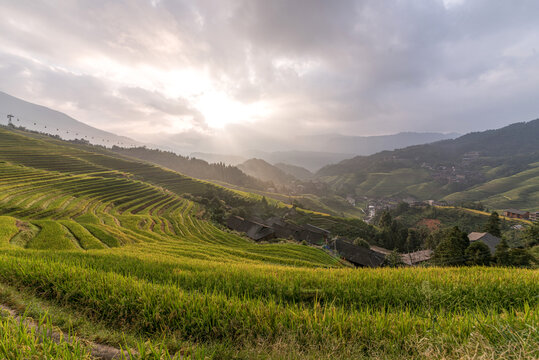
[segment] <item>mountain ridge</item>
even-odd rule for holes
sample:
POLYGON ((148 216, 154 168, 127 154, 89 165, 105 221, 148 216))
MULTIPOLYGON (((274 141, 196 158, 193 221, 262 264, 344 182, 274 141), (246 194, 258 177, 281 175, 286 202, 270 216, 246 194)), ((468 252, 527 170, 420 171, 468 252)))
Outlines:
POLYGON ((515 123, 502 128, 470 133, 453 140, 444 140, 430 144, 418 145, 392 151, 386 151, 368 156, 358 156, 320 169, 316 174, 316 178, 327 183, 336 193, 379 198, 403 198, 410 197, 422 200, 430 199, 463 200, 465 196, 449 196, 456 193, 478 189, 493 181, 504 181, 510 185, 513 196, 503 200, 504 193, 508 191, 506 186, 502 194, 484 191, 484 196, 474 195, 474 201, 487 201, 499 208, 513 205, 531 209, 539 203, 539 177, 516 176, 524 171, 534 171, 535 165, 539 160, 539 119, 526 122, 515 123))
POLYGON ((16 126, 21 126, 33 131, 48 133, 52 135, 57 135, 66 140, 83 139, 88 141, 93 144, 99 145, 112 146, 113 144, 125 146, 139 146, 143 144, 128 137, 119 135, 90 126, 60 111, 41 105, 29 102, 0 91, 0 115, 1 123, 7 125, 7 115, 13 115, 12 123, 16 126))

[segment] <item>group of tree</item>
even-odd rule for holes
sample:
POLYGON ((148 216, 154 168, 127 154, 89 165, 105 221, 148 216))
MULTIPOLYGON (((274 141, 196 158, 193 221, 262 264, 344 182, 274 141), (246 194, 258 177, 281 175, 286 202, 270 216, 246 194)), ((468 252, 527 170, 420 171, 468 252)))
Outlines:
MULTIPOLYGON (((434 256, 435 264, 445 266, 451 266, 474 265, 486 266, 490 265, 524 267, 529 266, 537 260, 524 248, 510 248, 506 240, 501 233, 501 222, 498 214, 493 212, 486 223, 483 230, 494 236, 501 238, 492 255, 488 246, 484 243, 480 241, 470 242, 466 233, 461 231, 457 226, 445 230, 438 234, 440 238, 434 250, 434 256)), ((529 239, 527 246, 533 246, 539 239, 539 224, 535 224, 526 230, 525 235, 529 239)))
POLYGON ((380 230, 375 238, 375 242, 382 247, 393 250, 394 249, 400 252, 412 252, 421 248, 427 235, 424 229, 419 229, 409 228, 400 223, 397 219, 393 218, 390 211, 383 211, 383 212, 379 219, 378 224, 380 230))
MULTIPOLYGON (((399 205, 393 212, 384 210, 378 219, 379 230, 374 239, 376 244, 385 248, 401 253, 407 253, 422 249, 434 249, 433 263, 442 266, 454 266, 475 265, 486 266, 490 265, 509 266, 528 266, 536 261, 526 248, 510 248, 503 236, 501 231, 502 225, 499 215, 495 212, 490 215, 482 230, 502 239, 493 255, 485 243, 478 241, 470 242, 468 235, 457 226, 439 229, 429 232, 425 229, 408 228, 391 215, 393 214, 403 214, 411 210, 404 205, 399 205)), ((539 244, 539 223, 527 228, 523 235, 528 248, 539 244)))

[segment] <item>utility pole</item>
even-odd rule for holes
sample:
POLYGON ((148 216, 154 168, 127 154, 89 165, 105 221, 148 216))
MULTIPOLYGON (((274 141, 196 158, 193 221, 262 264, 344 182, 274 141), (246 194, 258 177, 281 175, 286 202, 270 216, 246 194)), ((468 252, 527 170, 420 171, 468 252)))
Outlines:
POLYGON ((9 114, 7 115, 8 121, 8 125, 13 125, 12 122, 12 118, 15 116, 13 115, 9 114))

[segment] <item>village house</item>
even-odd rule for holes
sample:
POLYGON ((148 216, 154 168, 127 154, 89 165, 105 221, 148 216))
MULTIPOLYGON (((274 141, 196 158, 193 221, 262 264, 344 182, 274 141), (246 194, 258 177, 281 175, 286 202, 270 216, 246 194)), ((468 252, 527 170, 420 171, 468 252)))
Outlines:
POLYGON ((365 247, 355 245, 343 239, 337 239, 332 242, 330 247, 340 256, 357 267, 378 267, 382 265, 385 260, 385 256, 381 254, 371 250, 365 247))
POLYGON ((528 219, 529 215, 529 212, 516 209, 507 209, 503 211, 503 216, 509 217, 509 218, 528 219))
POLYGON ((391 252, 391 250, 386 249, 382 247, 371 245, 370 248, 371 250, 376 252, 384 256, 386 256, 390 254, 391 252))
POLYGON ((428 261, 432 259, 433 254, 433 250, 428 249, 426 250, 421 250, 410 253, 405 254, 401 254, 401 260, 407 265, 412 266, 416 266, 420 264, 428 261))
MULTIPOLYGON (((401 259, 404 264, 411 266, 415 266, 428 261, 433 257, 433 251, 429 249, 425 250, 421 250, 409 253, 404 254, 400 254, 401 259)), ((385 257, 391 253, 391 250, 386 249, 378 246, 371 246, 370 249, 376 252, 385 257)))
POLYGON ((496 247, 499 243, 501 239, 489 233, 485 232, 471 232, 468 236, 468 238, 472 243, 478 241, 482 242, 488 246, 491 253, 492 254, 494 254, 496 247))
POLYGON ((303 226, 301 231, 299 235, 299 240, 302 241, 304 240, 312 244, 322 245, 323 244, 327 244, 330 236, 330 232, 324 229, 315 226, 310 224, 307 224, 303 226))
POLYGON ((250 238, 256 241, 266 241, 273 238, 294 239, 297 241, 305 241, 311 244, 318 245, 323 245, 328 243, 331 233, 324 229, 308 224, 302 226, 294 224, 283 219, 276 217, 265 220, 255 218, 250 220, 244 219, 238 216, 232 216, 227 219, 226 225, 229 228, 236 231, 245 233, 250 238))
POLYGON ((245 233, 250 239, 257 241, 266 241, 275 238, 275 233, 273 229, 263 224, 257 222, 244 219, 238 216, 232 216, 227 219, 227 226, 231 229, 236 231, 245 233))
POLYGON ((285 222, 281 223, 274 223, 272 226, 275 232, 276 237, 286 239, 292 238, 298 241, 299 241, 301 232, 303 228, 297 225, 291 223, 285 222))
POLYGON ((529 220, 534 221, 539 221, 539 211, 535 211, 537 212, 530 212, 529 215, 529 220))

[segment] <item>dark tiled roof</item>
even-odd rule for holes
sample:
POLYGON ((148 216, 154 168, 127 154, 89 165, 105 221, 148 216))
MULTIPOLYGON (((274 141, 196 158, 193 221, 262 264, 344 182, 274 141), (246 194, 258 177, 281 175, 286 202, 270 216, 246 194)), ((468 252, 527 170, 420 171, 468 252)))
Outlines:
POLYGON ((227 225, 230 229, 241 232, 247 232, 250 228, 252 224, 248 221, 240 217, 236 216, 232 216, 227 219, 227 225))
POLYGON ((391 253, 391 250, 386 249, 378 246, 374 246, 372 245, 371 244, 370 249, 378 253, 382 254, 387 255, 391 253))
POLYGON ((320 233, 325 235, 329 235, 330 233, 329 231, 315 226, 310 224, 306 224, 304 227, 305 229, 313 232, 320 233))
POLYGON ((324 233, 316 232, 309 230, 305 229, 302 229, 298 234, 298 240, 302 241, 304 240, 310 243, 315 244, 320 244, 324 243, 326 239, 326 235, 324 233))
POLYGON ((497 246, 501 240, 501 239, 489 233, 485 232, 483 233, 473 232, 468 235, 469 240, 472 242, 476 241, 480 241, 487 245, 489 248, 492 254, 494 254, 497 246))
POLYGON ((385 259, 385 256, 381 254, 371 250, 364 247, 354 245, 346 240, 340 239, 336 239, 333 244, 332 248, 338 252, 338 254, 348 261, 358 266, 367 267, 376 267, 381 266, 385 259))
POLYGON ((427 261, 431 259, 433 254, 433 250, 427 249, 405 254, 401 254, 401 258, 404 263, 408 265, 414 265, 421 262, 427 261))
POLYGON ((523 215, 528 214, 528 212, 516 209, 505 209, 504 212, 517 214, 519 215, 523 215))
POLYGON ((227 219, 227 226, 231 229, 236 231, 243 232, 250 238, 256 241, 274 237, 274 230, 271 228, 259 223, 253 221, 247 220, 237 216, 232 216, 227 219))

